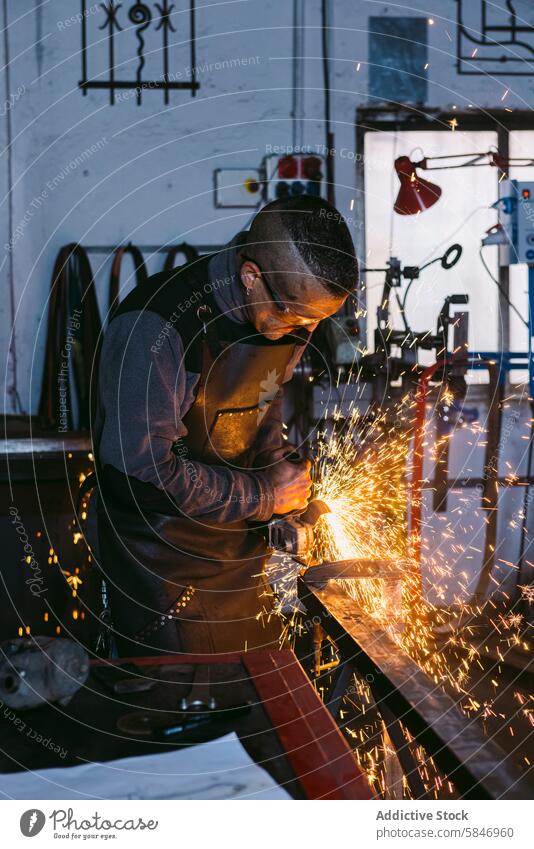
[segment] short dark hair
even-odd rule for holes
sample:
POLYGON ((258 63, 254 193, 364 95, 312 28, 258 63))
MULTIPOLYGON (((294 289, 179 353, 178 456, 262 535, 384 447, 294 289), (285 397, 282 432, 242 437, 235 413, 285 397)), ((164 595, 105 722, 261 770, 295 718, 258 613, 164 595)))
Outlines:
POLYGON ((341 213, 325 199, 310 195, 302 195, 295 197, 276 200, 264 207, 259 214, 266 212, 278 212, 283 224, 305 263, 331 294, 338 296, 350 294, 358 284, 359 270, 353 242, 349 229, 341 213))

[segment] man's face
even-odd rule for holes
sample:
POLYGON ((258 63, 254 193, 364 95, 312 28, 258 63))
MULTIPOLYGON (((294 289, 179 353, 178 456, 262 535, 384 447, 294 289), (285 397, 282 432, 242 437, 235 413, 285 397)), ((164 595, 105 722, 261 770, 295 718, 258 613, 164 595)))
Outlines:
POLYGON ((240 270, 241 283, 247 290, 246 301, 247 311, 249 319, 259 333, 271 340, 276 340, 303 327, 311 334, 320 321, 336 313, 345 301, 347 296, 337 296, 327 291, 320 281, 314 277, 301 274, 262 273, 258 265, 251 259, 242 259, 240 270), (281 310, 281 303, 286 308, 281 310))

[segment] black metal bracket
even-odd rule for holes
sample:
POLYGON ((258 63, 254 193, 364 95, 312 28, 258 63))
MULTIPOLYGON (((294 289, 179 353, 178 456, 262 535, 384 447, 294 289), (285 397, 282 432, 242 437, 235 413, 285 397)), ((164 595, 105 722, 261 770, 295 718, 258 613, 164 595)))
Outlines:
POLYGON ((531 63, 534 58, 534 27, 525 23, 516 13, 512 0, 498 7, 495 3, 480 0, 477 9, 475 0, 457 0, 457 71, 459 75, 532 76, 532 67, 531 63), (525 70, 514 70, 523 65, 525 70), (469 17, 469 24, 466 20, 465 12, 469 17))

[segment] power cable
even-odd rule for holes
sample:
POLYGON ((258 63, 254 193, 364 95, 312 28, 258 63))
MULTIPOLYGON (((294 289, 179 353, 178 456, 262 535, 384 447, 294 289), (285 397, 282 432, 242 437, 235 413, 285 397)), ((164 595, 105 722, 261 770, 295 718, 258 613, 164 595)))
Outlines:
POLYGON ((495 284, 509 306, 515 313, 528 330, 529 324, 523 317, 519 311, 512 302, 508 294, 497 279, 495 278, 485 261, 483 254, 483 246, 481 246, 479 250, 479 256, 484 267, 488 275, 495 284))

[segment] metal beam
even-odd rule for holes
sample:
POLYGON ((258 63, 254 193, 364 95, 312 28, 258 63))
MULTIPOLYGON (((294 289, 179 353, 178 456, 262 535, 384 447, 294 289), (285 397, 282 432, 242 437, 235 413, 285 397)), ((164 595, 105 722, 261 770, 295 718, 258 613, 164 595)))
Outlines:
POLYGON ((312 586, 304 573, 298 580, 298 593, 309 614, 319 618, 321 626, 338 647, 342 663, 348 663, 367 680, 379 710, 386 705, 383 718, 387 726, 389 716, 401 722, 456 787, 462 798, 488 799, 509 798, 529 799, 533 790, 520 771, 506 762, 506 753, 496 744, 485 736, 477 721, 466 717, 451 697, 442 691, 375 621, 371 621, 357 609, 354 602, 337 581, 331 581, 322 589, 312 586))

